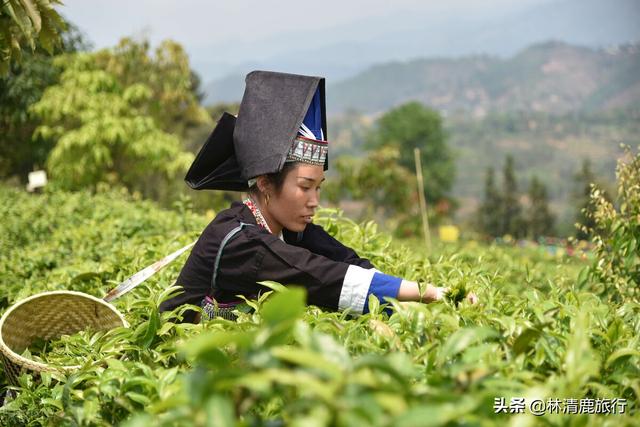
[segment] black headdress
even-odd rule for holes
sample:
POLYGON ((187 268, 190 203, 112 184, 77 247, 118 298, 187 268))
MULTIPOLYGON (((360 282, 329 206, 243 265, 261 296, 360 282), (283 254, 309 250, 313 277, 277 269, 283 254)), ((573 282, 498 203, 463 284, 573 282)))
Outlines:
POLYGON ((253 71, 246 76, 246 87, 237 118, 227 113, 223 115, 195 159, 185 178, 188 185, 195 189, 213 189, 235 191, 247 191, 249 180, 261 175, 280 171, 286 161, 300 161, 328 167, 327 157, 325 87, 324 78, 262 71, 253 71))

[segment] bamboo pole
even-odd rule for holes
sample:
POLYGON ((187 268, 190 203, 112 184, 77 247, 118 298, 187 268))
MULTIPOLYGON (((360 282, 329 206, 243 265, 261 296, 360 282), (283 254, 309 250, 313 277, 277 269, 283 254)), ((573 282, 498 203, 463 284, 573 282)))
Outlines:
POLYGON ((431 249, 431 239, 428 220, 426 202, 424 194, 424 187, 421 163, 420 150, 419 148, 415 148, 414 153, 416 172, 418 187, 418 191, 421 214, 422 217, 423 233, 427 249, 430 253, 431 249))

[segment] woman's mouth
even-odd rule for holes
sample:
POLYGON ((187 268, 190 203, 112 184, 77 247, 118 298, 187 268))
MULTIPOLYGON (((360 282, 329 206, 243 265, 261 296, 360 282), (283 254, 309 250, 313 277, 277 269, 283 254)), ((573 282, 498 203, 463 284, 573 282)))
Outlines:
POLYGON ((302 217, 306 223, 311 223, 312 221, 313 215, 307 215, 309 216, 304 216, 302 217))

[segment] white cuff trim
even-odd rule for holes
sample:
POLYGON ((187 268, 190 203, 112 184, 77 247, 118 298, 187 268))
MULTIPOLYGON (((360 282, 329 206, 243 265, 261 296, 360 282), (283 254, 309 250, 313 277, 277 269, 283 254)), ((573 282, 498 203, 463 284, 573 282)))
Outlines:
POLYGON ((367 296, 373 276, 377 271, 374 269, 367 269, 354 265, 350 265, 345 275, 338 305, 338 310, 348 310, 358 314, 362 314, 365 306, 367 296))

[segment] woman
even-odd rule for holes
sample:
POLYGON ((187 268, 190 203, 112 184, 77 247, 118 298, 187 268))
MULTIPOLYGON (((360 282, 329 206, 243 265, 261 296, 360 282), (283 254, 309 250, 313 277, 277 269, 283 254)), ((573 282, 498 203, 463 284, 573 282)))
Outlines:
MULTIPOLYGON (((163 303, 160 310, 170 310, 186 303, 203 305, 208 315, 220 315, 240 302, 238 296, 254 297, 267 289, 257 283, 266 280, 306 287, 308 303, 333 310, 348 310, 356 314, 367 313, 367 297, 373 293, 383 302, 387 296, 403 301, 434 301, 442 298, 445 288, 428 285, 421 296, 418 284, 379 272, 368 260, 361 258, 351 249, 343 245, 312 222, 327 167, 328 144, 324 139, 326 128, 323 78, 257 71, 249 74, 246 79, 246 88, 237 118, 225 113, 195 160, 186 177, 187 184, 196 189, 218 189, 247 192, 248 196, 242 203, 236 202, 228 209, 221 212, 205 229, 194 247, 177 280, 184 289, 183 293, 163 303)), ((185 321, 197 321, 195 312, 186 312, 185 321)))

